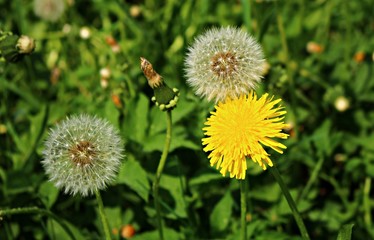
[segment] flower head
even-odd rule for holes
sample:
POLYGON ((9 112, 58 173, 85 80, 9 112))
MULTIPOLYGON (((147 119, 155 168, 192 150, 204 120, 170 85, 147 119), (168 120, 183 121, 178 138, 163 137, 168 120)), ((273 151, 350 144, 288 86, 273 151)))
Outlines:
POLYGON ((214 99, 216 102, 225 100, 227 97, 236 98, 242 94, 246 94, 256 86, 261 79, 264 65, 263 53, 259 44, 250 35, 245 32, 233 27, 228 27, 224 28, 214 28, 197 37, 194 43, 190 48, 185 61, 187 81, 195 90, 198 96, 205 97, 209 100, 214 99))
POLYGON ((27 36, 23 35, 18 39, 17 44, 18 45, 16 45, 19 51, 19 53, 24 54, 29 54, 34 51, 35 47, 35 43, 34 39, 31 38, 27 36))
POLYGON ((61 16, 65 9, 65 1, 61 0, 35 0, 34 3, 34 13, 39 17, 45 20, 53 22, 57 21, 61 16))
POLYGON ((83 197, 92 194, 98 190, 103 189, 113 180, 120 165, 123 151, 121 140, 116 130, 105 120, 95 117, 87 115, 78 115, 67 119, 58 124, 50 133, 45 143, 45 148, 43 152, 44 159, 42 163, 50 180, 54 183, 57 188, 64 189, 64 193, 70 193, 74 195, 80 193, 83 197))
POLYGON ((140 65, 143 72, 148 81, 149 86, 153 89, 154 95, 151 99, 159 108, 160 110, 165 111, 173 110, 176 106, 179 98, 179 91, 177 88, 173 88, 168 87, 166 83, 164 82, 162 77, 155 71, 151 63, 146 59, 140 56, 140 65))
POLYGON ((30 37, 23 35, 20 38, 18 35, 14 35, 10 32, 5 32, 5 33, 0 30, 0 57, 4 57, 7 61, 14 63, 20 60, 26 55, 30 54, 34 51, 35 47, 35 40, 30 37))
POLYGON ((247 166, 246 161, 246 157, 250 157, 253 161, 258 163, 265 171, 266 165, 273 166, 273 164, 268 153, 264 150, 263 145, 267 146, 282 154, 286 146, 272 139, 273 137, 285 139, 289 136, 281 131, 288 126, 283 121, 285 112, 281 106, 276 106, 282 99, 275 100, 268 98, 268 94, 264 94, 259 100, 254 92, 247 96, 243 95, 236 99, 229 99, 224 103, 220 102, 216 107, 216 111, 210 113, 212 114, 205 123, 206 127, 203 128, 207 137, 202 140, 204 146, 204 151, 212 151, 209 155, 211 166, 216 165, 217 169, 221 168, 220 172, 225 175, 227 171, 230 172, 230 178, 245 179, 247 166))
POLYGON ((334 103, 335 107, 338 111, 343 112, 347 110, 350 106, 350 102, 349 101, 346 97, 342 96, 339 96, 335 101, 334 103))

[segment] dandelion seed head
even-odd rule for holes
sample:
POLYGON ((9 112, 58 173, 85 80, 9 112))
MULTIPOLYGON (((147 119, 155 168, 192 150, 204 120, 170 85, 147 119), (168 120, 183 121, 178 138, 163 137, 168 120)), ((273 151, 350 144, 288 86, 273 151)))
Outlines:
POLYGON ((65 1, 61 0, 35 0, 34 3, 34 11, 35 15, 43 19, 48 21, 53 22, 57 21, 61 16, 63 13, 65 9, 65 1))
POLYGON ((92 194, 98 190, 104 189, 115 177, 121 162, 123 155, 122 141, 114 127, 105 120, 87 115, 78 115, 66 119, 55 126, 51 131, 45 143, 45 148, 43 152, 43 158, 42 163, 51 182, 53 182, 57 188, 63 189, 65 193, 69 193, 74 195, 80 193, 83 197, 92 194))
POLYGON ((247 94, 250 90, 254 89, 261 80, 264 69, 264 61, 263 53, 260 46, 253 37, 241 30, 233 27, 225 27, 220 28, 214 28, 197 37, 188 51, 187 57, 185 61, 187 82, 195 91, 200 97, 205 97, 209 100, 224 101, 227 97, 236 98, 243 94, 247 94))

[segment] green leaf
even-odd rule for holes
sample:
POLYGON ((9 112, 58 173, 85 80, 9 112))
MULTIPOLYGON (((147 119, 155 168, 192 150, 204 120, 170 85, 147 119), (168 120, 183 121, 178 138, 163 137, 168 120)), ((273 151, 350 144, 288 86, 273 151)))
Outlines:
POLYGON ((367 88, 367 82, 370 81, 370 75, 369 66, 365 64, 361 65, 357 72, 357 74, 353 83, 352 81, 353 88, 357 96, 359 96, 368 89, 367 88))
MULTIPOLYGON (((47 227, 49 235, 49 239, 62 240, 71 239, 70 235, 67 232, 57 221, 51 218, 49 218, 47 223, 47 227)), ((70 230, 75 238, 77 240, 85 240, 86 238, 81 234, 81 230, 77 228, 73 225, 66 221, 64 221, 64 222, 70 230)))
POLYGON ((343 226, 340 230, 338 235, 337 240, 349 240, 351 239, 352 229, 354 225, 352 222, 351 224, 347 224, 343 226))
MULTIPOLYGON (((121 213, 121 208, 119 207, 110 208, 106 206, 104 210, 107 217, 110 229, 120 229, 120 228, 122 224, 121 213)), ((98 227, 101 228, 102 228, 102 223, 99 219, 98 222, 98 227)), ((99 216, 99 212, 97 212, 97 216, 99 216)))
POLYGON ((128 112, 123 125, 123 130, 128 139, 130 139, 140 143, 144 140, 148 126, 148 113, 149 99, 143 94, 138 94, 139 97, 130 101, 127 105, 128 109, 128 112))
POLYGON ((150 187, 146 172, 142 167, 132 156, 128 156, 128 160, 124 163, 122 165, 118 175, 118 179, 117 182, 120 183, 126 184, 128 186, 133 190, 143 199, 147 202, 148 202, 150 187))
MULTIPOLYGON (((142 233, 141 234, 137 234, 130 239, 132 240, 145 240, 143 239, 152 240, 159 240, 159 233, 156 229, 155 231, 151 231, 142 233)), ((181 235, 181 234, 172 229, 163 227, 163 231, 164 235, 164 239, 184 239, 181 235)))
POLYGON ((319 128, 313 133, 312 138, 315 145, 319 154, 322 154, 329 155, 332 149, 331 148, 331 141, 330 137, 331 121, 330 119, 326 119, 319 128))
POLYGON ((189 184, 191 186, 195 186, 201 184, 207 183, 216 180, 220 180, 223 178, 221 174, 217 171, 218 172, 208 172, 202 173, 190 179, 189 184))
POLYGON ((258 188, 250 190, 250 197, 254 199, 271 202, 274 202, 278 200, 280 195, 280 189, 277 183, 272 183, 274 184, 266 185, 262 185, 258 186, 258 188))
POLYGON ((177 107, 173 110, 172 115, 173 113, 173 122, 176 123, 185 118, 188 118, 193 111, 195 110, 196 106, 193 102, 186 100, 186 98, 184 97, 180 97, 179 100, 177 107), (181 107, 178 107, 179 106, 181 107))
POLYGON ((306 16, 305 21, 304 19, 304 24, 307 29, 312 29, 319 25, 321 20, 321 15, 322 17, 323 13, 322 9, 318 9, 320 10, 310 11, 310 14, 306 16))
POLYGON ((49 182, 44 182, 40 185, 39 192, 40 198, 47 208, 48 209, 50 209, 52 207, 56 200, 58 196, 59 191, 52 183, 48 181, 49 182))
MULTIPOLYGON (((180 126, 173 126, 172 131, 172 137, 169 151, 171 152, 176 149, 184 147, 185 148, 197 150, 200 149, 200 146, 193 142, 189 140, 188 140, 186 132, 184 127, 180 126)), ((165 132, 161 132, 149 137, 142 143, 144 144, 143 151, 146 152, 159 151, 163 151, 165 138, 166 138, 166 134, 165 132)))
MULTIPOLYGON (((14 137, 18 150, 20 151, 19 154, 14 154, 13 157, 14 169, 21 169, 30 157, 34 152, 37 146, 37 144, 40 139, 42 132, 44 131, 46 122, 45 121, 48 114, 48 109, 45 105, 40 107, 39 113, 33 116, 29 116, 30 124, 29 131, 20 136, 16 136, 16 133, 12 130, 11 132, 14 137)), ((12 129, 12 125, 7 125, 8 129, 12 129)))
POLYGON ((181 181, 180 176, 175 177, 173 176, 163 174, 160 180, 160 187, 168 191, 172 197, 174 202, 172 208, 172 212, 166 216, 173 219, 177 217, 179 218, 183 218, 187 217, 185 200, 184 199, 184 192, 181 185, 181 181))
POLYGON ((117 128, 119 128, 119 121, 118 123, 120 113, 119 112, 115 106, 112 101, 106 101, 105 105, 104 114, 106 114, 102 117, 104 117, 112 124, 117 128))
POLYGON ((214 208, 212 213, 210 216, 210 224, 213 230, 217 232, 221 232, 225 230, 228 226, 232 213, 233 199, 232 199, 230 191, 226 191, 226 192, 223 198, 218 202, 214 208))
POLYGON ((301 16, 300 14, 296 15, 295 15, 287 25, 286 32, 288 37, 296 37, 300 34, 302 25, 301 26, 302 21, 301 16))

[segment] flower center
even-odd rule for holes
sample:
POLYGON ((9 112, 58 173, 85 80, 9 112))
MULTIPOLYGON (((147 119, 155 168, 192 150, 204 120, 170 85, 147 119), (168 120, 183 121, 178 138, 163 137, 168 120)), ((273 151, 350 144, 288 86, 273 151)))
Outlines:
POLYGON ((84 166, 90 164, 93 160, 93 159, 97 154, 97 150, 96 152, 95 147, 91 142, 87 141, 81 141, 76 144, 76 145, 69 149, 71 160, 78 166, 84 166))
POLYGON ((233 74, 233 73, 237 71, 238 67, 238 62, 237 58, 233 53, 229 52, 217 52, 211 59, 211 65, 210 65, 212 72, 220 77, 226 78, 233 74))

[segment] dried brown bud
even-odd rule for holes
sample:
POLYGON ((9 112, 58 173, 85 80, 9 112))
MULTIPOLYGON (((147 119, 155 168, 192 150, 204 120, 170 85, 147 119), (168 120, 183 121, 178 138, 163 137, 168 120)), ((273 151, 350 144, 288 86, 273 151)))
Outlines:
POLYGON ((152 89, 154 89, 159 87, 164 84, 163 83, 162 77, 154 70, 152 65, 149 61, 142 57, 140 57, 141 68, 144 74, 148 81, 148 83, 152 89))

